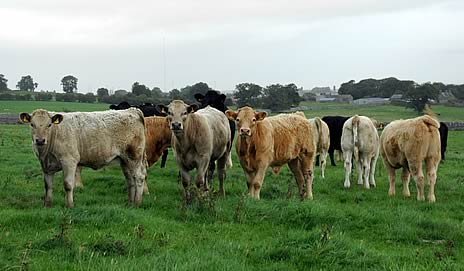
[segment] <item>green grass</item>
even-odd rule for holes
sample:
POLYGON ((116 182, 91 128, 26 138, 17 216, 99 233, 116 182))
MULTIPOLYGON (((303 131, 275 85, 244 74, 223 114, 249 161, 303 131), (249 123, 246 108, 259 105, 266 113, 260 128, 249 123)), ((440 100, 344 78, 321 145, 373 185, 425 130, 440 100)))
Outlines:
POLYGON ((177 181, 177 171, 171 152, 165 170, 156 165, 149 169, 149 185, 151 193, 144 196, 141 208, 126 208, 125 181, 119 167, 112 166, 96 171, 84 168, 82 176, 85 188, 75 190, 75 209, 64 209, 64 197, 61 174, 56 174, 54 185, 54 208, 44 209, 42 203, 44 187, 39 163, 31 151, 30 128, 25 125, 0 125, 0 270, 22 269, 39 270, 262 270, 461 270, 464 265, 464 132, 450 132, 447 160, 440 165, 436 189, 437 202, 433 204, 415 201, 415 184, 411 182, 411 198, 402 198, 399 179, 396 197, 388 197, 387 175, 380 160, 377 166, 377 187, 369 190, 354 185, 348 190, 343 188, 343 171, 341 163, 336 167, 327 166, 325 181, 317 176, 314 183, 314 201, 301 201, 296 196, 296 187, 287 167, 277 176, 267 173, 259 202, 245 196, 246 186, 245 178, 233 150, 234 167, 227 173, 225 198, 214 197, 195 200, 191 206, 184 206, 181 197, 182 187, 177 181), (294 197, 286 199, 289 180, 293 188, 294 197))
POLYGON ((69 102, 41 101, 0 101, 0 114, 18 114, 24 112, 31 112, 36 109, 40 108, 45 109, 51 111, 61 112, 74 111, 94 111, 109 110, 109 104, 99 103, 92 103, 94 104, 86 103, 69 102))
MULTIPOLYGON (((413 111, 404 107, 398 106, 385 105, 373 107, 369 106, 358 106, 350 104, 328 103, 302 102, 301 105, 309 106, 313 106, 321 109, 313 110, 308 110, 304 111, 308 118, 339 115, 350 116, 357 114, 372 117, 382 122, 395 120, 401 118, 405 119, 417 117, 417 114, 413 111)), ((31 112, 35 109, 40 108, 58 112, 69 111, 91 111, 108 110, 109 104, 97 103, 93 104, 83 103, 57 102, 25 101, 0 101, 0 114, 18 114, 22 112, 31 112)), ((440 121, 464 121, 464 109, 457 107, 450 107, 439 105, 434 105, 432 109, 435 113, 439 114, 440 121)))
MULTIPOLYGON (((304 110, 305 113, 308 118, 317 117, 342 115, 345 116, 352 116, 356 114, 372 117, 379 121, 386 122, 401 119, 413 118, 418 116, 416 112, 411 109, 400 106, 387 105, 373 106, 357 106, 353 104, 325 103, 311 103, 305 102, 300 105, 313 106, 317 109, 313 110, 304 110)), ((433 105, 432 108, 433 112, 437 114, 440 121, 450 122, 451 121, 464 121, 464 110, 460 107, 452 107, 440 105, 433 105)))

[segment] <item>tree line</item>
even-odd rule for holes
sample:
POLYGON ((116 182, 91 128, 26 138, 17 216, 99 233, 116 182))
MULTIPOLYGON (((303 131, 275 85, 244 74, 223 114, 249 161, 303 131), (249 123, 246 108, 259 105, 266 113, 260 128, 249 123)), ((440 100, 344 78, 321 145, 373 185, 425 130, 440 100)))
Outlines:
MULTIPOLYGON (((206 94, 207 91, 213 90, 207 83, 201 82, 178 89, 173 89, 168 92, 164 92, 158 87, 150 88, 139 82, 134 82, 130 91, 122 89, 111 91, 103 87, 96 89, 96 95, 90 92, 86 94, 76 93, 77 89, 78 79, 72 75, 63 76, 61 83, 64 93, 46 92, 34 92, 39 84, 29 75, 23 76, 15 86, 21 93, 13 94, 8 87, 6 78, 0 73, 0 100, 37 100, 44 101, 49 100, 66 101, 116 103, 127 101, 132 104, 151 103, 167 103, 174 99, 180 99, 190 103, 195 102, 194 94, 199 93, 206 94)), ((438 101, 440 93, 452 93, 457 100, 464 101, 464 85, 445 84, 440 82, 418 84, 411 80, 399 80, 393 77, 382 79, 365 79, 356 83, 353 79, 342 84, 337 93, 352 95, 354 99, 373 97, 389 98, 395 94, 403 94, 404 105, 412 108, 418 112, 422 112, 426 105, 433 101, 438 101)), ((291 83, 286 85, 278 84, 272 84, 265 87, 252 83, 241 83, 236 86, 234 91, 226 100, 227 105, 235 104, 239 107, 246 105, 277 111, 283 111, 299 105, 302 100, 298 91, 302 89, 291 83)))
MULTIPOLYGON (((169 103, 169 101, 176 99, 180 99, 190 103, 195 102, 194 94, 199 93, 204 95, 209 91, 213 90, 207 83, 201 82, 192 85, 188 85, 180 89, 173 89, 167 93, 162 91, 159 87, 150 88, 139 82, 134 82, 130 91, 122 89, 112 91, 103 87, 96 89, 96 95, 90 92, 86 94, 76 93, 78 80, 77 78, 71 75, 66 76, 61 80, 61 84, 65 93, 45 92, 33 92, 38 88, 38 83, 34 81, 30 75, 23 76, 16 86, 19 93, 14 93, 8 88, 7 81, 3 74, 0 74, 0 100, 31 100, 48 101, 53 100, 71 102, 84 102, 91 103, 96 102, 109 103, 118 103, 126 101, 132 104, 151 103, 169 103)), ((226 104, 229 105, 237 104, 239 106, 249 105, 255 107, 265 108, 275 111, 287 110, 294 106, 298 106, 302 99, 298 93, 298 87, 294 84, 280 85, 282 84, 273 84, 266 87, 262 87, 253 83, 243 83, 236 85, 235 92, 226 99, 226 104)))
POLYGON ((341 86, 338 91, 339 94, 347 94, 352 95, 354 99, 373 97, 391 98, 390 97, 395 94, 401 94, 405 106, 413 109, 420 113, 424 110, 426 104, 428 104, 433 101, 439 102, 440 93, 446 93, 451 94, 459 101, 464 101, 464 85, 446 84, 439 82, 428 82, 421 84, 419 84, 411 80, 399 80, 393 77, 382 79, 368 79, 362 80, 357 83, 353 80, 341 84, 341 86))
MULTIPOLYGON (((34 81, 31 75, 26 75, 21 77, 21 78, 16 85, 17 90, 22 91, 28 91, 33 92, 38 88, 38 83, 34 81)), ((78 79, 72 75, 67 75, 62 78, 61 83, 63 92, 68 93, 72 93, 77 90, 77 85, 78 79)), ((8 81, 3 74, 0 74, 0 91, 9 91, 7 83, 8 81)))

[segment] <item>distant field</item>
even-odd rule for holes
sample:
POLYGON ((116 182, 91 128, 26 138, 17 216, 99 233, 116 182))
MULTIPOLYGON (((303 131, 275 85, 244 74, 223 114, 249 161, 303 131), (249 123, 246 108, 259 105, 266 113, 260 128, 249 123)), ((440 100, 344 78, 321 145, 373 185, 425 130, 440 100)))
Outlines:
MULTIPOLYGON (((411 109, 400 106, 385 105, 377 106, 359 106, 351 104, 327 103, 301 103, 301 105, 312 106, 316 108, 322 108, 324 109, 308 110, 304 111, 307 117, 309 118, 317 116, 332 116, 336 115, 351 116, 355 114, 372 117, 382 122, 387 121, 417 117, 417 113, 411 109)), ((433 112, 437 114, 440 121, 450 122, 451 121, 464 121, 464 108, 460 107, 452 107, 440 105, 434 105, 432 108, 433 112)))
POLYGON ((22 112, 31 112, 35 109, 41 108, 47 110, 60 112, 71 111, 95 111, 106 110, 109 108, 109 104, 99 103, 90 104, 88 103, 66 102, 39 101, 38 101, 0 101, 0 114, 18 114, 22 112))
MULTIPOLYGON (((339 115, 350 116, 355 114, 369 116, 381 121, 390 121, 401 118, 412 118, 418 116, 415 112, 404 107, 387 105, 377 106, 359 106, 347 104, 333 103, 322 103, 304 102, 300 105, 313 106, 321 109, 311 110, 306 110, 305 113, 308 118, 319 116, 339 115)), ((94 111, 107 110, 110 104, 95 103, 97 104, 79 103, 57 102, 25 101, 0 101, 0 114, 18 114, 22 112, 31 112, 35 109, 39 108, 43 108, 48 110, 61 112, 66 111, 94 111)), ((440 121, 464 121, 464 108, 454 107, 448 107, 440 105, 436 105, 432 108, 435 113, 439 114, 440 121)))
MULTIPOLYGON (((462 270, 464 263, 464 132, 450 132, 447 160, 440 164, 436 188, 437 203, 417 202, 415 184, 411 181, 411 198, 402 198, 400 180, 397 178, 397 196, 391 198, 387 196, 388 186, 387 176, 380 158, 377 167, 377 188, 366 190, 356 185, 349 189, 343 189, 343 168, 340 162, 337 167, 327 166, 325 181, 319 177, 319 169, 315 170, 314 201, 301 201, 296 195, 296 185, 286 166, 277 177, 269 171, 266 175, 259 202, 245 196, 246 180, 233 149, 234 167, 227 172, 225 198, 209 197, 201 200, 196 199, 191 206, 184 206, 181 197, 182 186, 177 181, 177 171, 171 151, 166 169, 160 169, 158 164, 149 169, 150 195, 144 195, 142 208, 126 208, 125 180, 119 167, 113 166, 97 171, 85 168, 82 175, 85 188, 76 190, 74 195, 75 209, 65 209, 62 174, 56 174, 54 184, 54 208, 48 209, 42 208, 42 200, 44 188, 40 166, 31 149, 30 127, 26 125, 0 125, 0 270, 272 270, 462 270), (294 197, 286 199, 288 183, 293 189, 294 197)), ((356 180, 355 170, 351 180, 356 180)))

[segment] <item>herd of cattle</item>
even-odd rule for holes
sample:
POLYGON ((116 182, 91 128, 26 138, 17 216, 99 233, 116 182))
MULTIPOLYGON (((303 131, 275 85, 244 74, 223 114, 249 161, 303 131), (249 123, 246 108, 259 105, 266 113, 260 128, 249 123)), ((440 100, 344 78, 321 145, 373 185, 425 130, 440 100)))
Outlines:
POLYGON ((335 116, 309 119, 301 112, 268 116, 266 112, 256 112, 253 108, 246 106, 234 111, 224 105, 225 95, 210 90, 206 95, 194 95, 199 104, 189 105, 180 100, 174 100, 168 106, 147 104, 135 107, 125 102, 109 106, 112 110, 97 112, 55 113, 41 109, 20 114, 20 121, 32 126, 32 144, 33 150, 40 162, 44 176, 45 190, 44 205, 49 208, 52 204, 52 186, 54 173, 63 170, 66 207, 73 207, 73 190, 75 186, 82 186, 80 175, 81 167, 100 168, 115 160, 119 161, 127 183, 129 205, 141 205, 143 193, 147 193, 147 169, 163 156, 161 166, 165 164, 168 148, 172 148, 184 189, 184 197, 188 203, 192 198, 189 187, 191 180, 190 171, 196 169, 195 185, 204 192, 208 191, 216 169, 219 180, 219 195, 225 195, 224 184, 227 169, 232 167, 231 151, 237 125, 236 152, 246 177, 249 196, 259 199, 267 167, 272 167, 277 174, 281 166, 287 164, 297 183, 301 198, 313 199, 312 186, 316 156, 321 169, 321 178, 325 177, 326 155, 330 154, 331 164, 335 166, 334 151, 339 150, 343 156, 345 175, 344 187, 349 187, 353 159, 357 161, 358 183, 367 188, 376 185, 374 176, 376 162, 380 153, 389 175, 389 195, 395 195, 395 170, 402 168, 403 195, 410 196, 408 185, 411 174, 415 178, 417 189, 417 200, 424 200, 424 175, 421 167, 424 162, 429 186, 428 202, 435 202, 434 188, 438 164, 445 156, 448 129, 444 123, 439 123, 434 117, 426 115, 412 119, 393 121, 385 126, 368 117, 356 115, 350 118, 335 116), (380 138, 377 128, 383 128, 380 138))

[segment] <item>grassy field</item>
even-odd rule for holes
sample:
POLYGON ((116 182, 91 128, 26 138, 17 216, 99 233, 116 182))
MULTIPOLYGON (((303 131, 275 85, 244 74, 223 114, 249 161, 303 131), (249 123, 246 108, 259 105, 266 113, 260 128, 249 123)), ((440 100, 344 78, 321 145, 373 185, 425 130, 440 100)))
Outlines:
MULTIPOLYGON (((300 105, 312 106, 318 109, 314 110, 306 110, 305 113, 308 118, 317 116, 321 117, 323 116, 338 115, 351 116, 355 114, 368 116, 375 118, 379 121, 390 121, 401 118, 412 118, 418 116, 415 112, 404 107, 398 106, 385 105, 373 107, 369 106, 358 106, 350 104, 304 102, 300 105)), ((107 110, 110 105, 99 103, 94 104, 82 103, 56 102, 26 101, 0 101, 0 114, 18 114, 22 112, 31 112, 35 109, 42 108, 52 111, 62 112, 75 111, 92 111, 107 110)), ((464 121, 464 112, 463 108, 455 107, 449 107, 440 105, 436 105, 432 108, 435 113, 439 114, 440 121, 464 121)))
MULTIPOLYGON (((30 128, 25 125, 0 125, 0 270, 182 270, 431 270, 462 270, 464 263, 464 132, 450 132, 447 160, 440 165, 436 189, 437 204, 415 201, 415 184, 411 182, 411 198, 402 198, 399 179, 396 197, 388 198, 387 175, 380 160, 377 166, 377 188, 366 190, 355 185, 348 190, 343 188, 343 171, 341 163, 336 167, 327 166, 325 181, 317 176, 314 183, 314 201, 302 201, 297 197, 296 186, 287 168, 278 176, 267 173, 259 202, 245 197, 246 185, 245 178, 233 150, 234 167, 227 173, 225 198, 197 198, 191 206, 185 206, 181 198, 182 187, 177 181, 177 170, 171 153, 165 170, 156 165, 149 170, 150 195, 144 195, 142 208, 126 208, 125 181, 119 167, 113 166, 97 171, 83 169, 84 189, 76 189, 74 198, 75 209, 64 209, 62 174, 56 174, 54 185, 54 208, 48 209, 42 208, 42 200, 44 188, 39 163, 31 151, 30 128), (288 183, 293 187, 294 197, 286 199, 288 183)), ((51 108, 56 105, 45 104, 38 107, 51 108)))
MULTIPOLYGON (((351 116, 357 114, 372 117, 380 121, 390 121, 398 119, 404 119, 417 117, 417 113, 410 109, 400 106, 387 105, 373 106, 357 106, 353 104, 325 103, 319 103, 305 102, 300 105, 313 106, 317 109, 313 110, 308 110, 304 111, 307 117, 309 118, 317 116, 333 116, 338 115, 351 116)), ((464 112, 463 108, 457 107, 452 107, 440 105, 435 105, 431 108, 438 116, 441 121, 449 122, 450 121, 464 121, 464 112)))
POLYGON ((99 103, 92 103, 94 104, 86 103, 69 102, 35 101, 0 101, 0 114, 18 114, 22 112, 31 112, 35 109, 42 108, 47 110, 59 112, 78 111, 92 111, 109 110, 109 104, 99 103))

